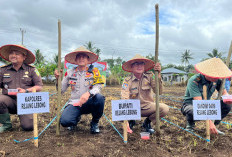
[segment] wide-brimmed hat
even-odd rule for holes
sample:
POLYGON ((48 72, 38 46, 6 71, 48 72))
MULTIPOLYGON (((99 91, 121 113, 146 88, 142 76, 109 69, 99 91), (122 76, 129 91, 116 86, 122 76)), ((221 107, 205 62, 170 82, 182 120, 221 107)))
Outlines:
POLYGON ((206 76, 217 79, 226 78, 232 77, 232 73, 231 71, 221 59, 217 58, 210 58, 212 59, 208 59, 195 65, 195 67, 196 71, 206 76))
POLYGON ((153 68, 155 64, 154 61, 153 61, 142 56, 138 54, 136 54, 133 58, 123 64, 122 67, 123 70, 128 72, 132 72, 132 68, 131 65, 136 62, 144 62, 145 64, 144 70, 147 71, 153 68))
POLYGON ((0 56, 7 61, 9 61, 9 55, 12 50, 16 50, 21 52, 25 54, 26 56, 26 60, 25 58, 24 63, 29 64, 33 63, 35 61, 35 57, 33 53, 30 50, 26 49, 23 45, 19 45, 9 44, 7 45, 3 45, 5 46, 0 47, 0 56))
POLYGON ((89 60, 88 64, 90 64, 96 62, 98 60, 98 56, 94 53, 82 46, 76 49, 72 52, 68 53, 65 57, 65 60, 70 63, 75 64, 76 64, 76 58, 77 54, 78 54, 82 53, 87 55, 89 56, 89 60))

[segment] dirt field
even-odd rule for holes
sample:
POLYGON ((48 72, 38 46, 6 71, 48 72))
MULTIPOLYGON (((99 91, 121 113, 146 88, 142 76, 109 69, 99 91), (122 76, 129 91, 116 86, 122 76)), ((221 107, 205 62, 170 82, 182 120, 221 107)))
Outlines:
MULTIPOLYGON (((19 121, 17 116, 12 116, 13 130, 2 134, 0 134, 0 156, 2 155, 15 157, 22 156, 38 156, 42 157, 47 156, 90 156, 94 157, 107 156, 144 156, 142 157, 149 156, 165 157, 172 156, 221 156, 232 156, 232 132, 231 125, 221 124, 219 128, 227 134, 224 136, 211 136, 211 143, 207 145, 206 141, 183 130, 161 119, 161 136, 157 138, 154 134, 150 140, 141 140, 140 137, 141 127, 142 121, 137 121, 133 134, 128 134, 128 143, 124 144, 122 139, 103 115, 101 119, 100 124, 101 133, 97 135, 90 134, 89 127, 91 115, 83 115, 82 118, 75 131, 69 131, 62 127, 61 128, 61 136, 56 136, 56 120, 39 138, 39 148, 35 148, 32 140, 26 142, 15 144, 14 139, 21 141, 22 140, 30 138, 33 136, 33 132, 24 132, 19 126, 19 121)), ((184 95, 185 87, 165 87, 164 94, 163 94, 167 99, 162 98, 161 101, 175 108, 180 108, 181 104, 172 100, 181 101, 180 97, 184 95)), ((120 87, 106 87, 102 92, 106 99, 104 114, 111 120, 111 100, 115 100, 120 99, 120 87)), ((56 107, 57 96, 53 95, 50 99, 50 113, 43 114, 39 114, 39 134, 56 115, 56 107)), ((163 118, 181 127, 185 127, 185 117, 181 114, 179 110, 170 108, 169 115, 163 118)), ((205 122, 197 122, 196 133, 197 134, 205 139, 205 122)), ((56 89, 52 86, 45 86, 43 91, 49 91, 51 95, 56 89)), ((122 126, 121 122, 112 122, 122 135, 122 126)), ((232 114, 230 113, 223 121, 231 123, 232 114)), ((69 96, 67 93, 62 99, 62 104, 65 104, 69 96)))

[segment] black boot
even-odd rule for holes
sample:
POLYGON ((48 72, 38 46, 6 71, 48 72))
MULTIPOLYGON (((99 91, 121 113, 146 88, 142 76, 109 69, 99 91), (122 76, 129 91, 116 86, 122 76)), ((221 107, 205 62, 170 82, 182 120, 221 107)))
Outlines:
POLYGON ((129 126, 131 130, 132 130, 135 124, 135 120, 129 120, 129 126))
POLYGON ((189 131, 194 132, 195 122, 193 121, 187 121, 187 124, 185 129, 189 131))
POLYGON ((99 128, 98 123, 94 122, 91 122, 90 126, 90 130, 92 134, 96 134, 100 132, 99 128))
POLYGON ((76 126, 70 126, 66 128, 68 129, 66 130, 72 131, 76 130, 76 126))
POLYGON ((150 118, 146 118, 143 124, 143 128, 145 128, 146 132, 150 132, 148 133, 153 134, 155 132, 154 128, 153 130, 150 123, 152 122, 148 119, 150 118))
MULTIPOLYGON (((75 125, 67 127, 67 130, 71 131, 75 131, 77 129, 77 125, 75 125)), ((78 117, 77 118, 77 122, 78 124, 81 119, 81 116, 80 116, 78 117)))

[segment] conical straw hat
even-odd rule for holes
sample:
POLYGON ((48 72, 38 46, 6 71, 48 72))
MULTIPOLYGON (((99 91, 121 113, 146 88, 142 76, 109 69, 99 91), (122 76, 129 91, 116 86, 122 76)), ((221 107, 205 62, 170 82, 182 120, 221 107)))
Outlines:
POLYGON ((144 67, 145 71, 147 71, 153 68, 155 64, 154 61, 153 61, 142 56, 138 54, 136 54, 132 59, 126 62, 122 65, 122 69, 125 71, 132 72, 132 70, 131 65, 136 62, 143 62, 145 63, 144 67))
POLYGON ((232 77, 232 73, 230 69, 225 65, 221 59, 217 58, 213 58, 206 60, 195 65, 195 67, 196 71, 197 71, 202 74, 209 77, 217 79, 226 78, 232 77))
POLYGON ((96 62, 98 60, 98 56, 94 53, 85 48, 85 47, 82 46, 76 49, 72 52, 68 53, 65 57, 65 60, 70 63, 75 64, 76 64, 76 55, 80 53, 83 53, 89 56, 89 60, 88 64, 90 64, 96 62))
POLYGON ((18 45, 8 44, 10 45, 5 45, 1 47, 0 48, 0 56, 7 61, 9 61, 9 55, 12 50, 16 50, 21 52, 25 54, 26 56, 26 60, 25 58, 24 63, 29 64, 34 63, 35 59, 35 57, 33 53, 29 50, 27 49, 22 45, 18 45))

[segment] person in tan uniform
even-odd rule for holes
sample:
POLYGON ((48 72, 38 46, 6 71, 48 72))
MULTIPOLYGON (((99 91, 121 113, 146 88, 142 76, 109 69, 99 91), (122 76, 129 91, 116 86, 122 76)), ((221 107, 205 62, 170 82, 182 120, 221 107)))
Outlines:
MULTIPOLYGON (((161 71, 161 67, 159 63, 155 65, 153 61, 142 56, 137 54, 137 55, 130 60, 126 62, 122 65, 123 70, 127 71, 128 72, 132 72, 130 76, 125 78, 123 83, 122 86, 121 95, 121 99, 139 99, 141 104, 141 116, 143 117, 147 117, 144 122, 142 127, 146 130, 144 131, 150 132, 150 134, 154 133, 154 128, 153 130, 150 123, 151 123, 155 124, 156 114, 156 105, 154 101, 155 85, 155 81, 153 72, 147 70, 152 70, 150 69, 154 68, 154 70, 159 72, 158 79, 159 77, 159 89, 160 93, 158 94, 162 94, 162 83, 160 71, 161 71)), ((163 103, 159 103, 160 107, 160 117, 163 117, 168 114, 169 108, 167 105, 163 103)), ((135 123, 135 121, 129 121, 129 125, 131 129, 132 129, 135 123)))
MULTIPOLYGON (((78 65, 78 66, 68 70, 62 82, 62 87, 61 92, 64 93, 70 85, 71 89, 71 97, 66 108, 64 110, 60 118, 60 122, 63 127, 68 127, 69 130, 74 130, 77 124, 80 120, 82 114, 92 114, 92 120, 90 126, 90 130, 92 134, 98 133, 100 132, 99 128, 98 123, 100 119, 103 114, 105 98, 100 93, 102 87, 103 81, 100 73, 97 68, 90 69, 87 65, 97 61, 98 57, 97 55, 83 47, 80 47, 65 56, 65 60, 70 63, 78 65)), ((56 78, 60 77, 56 69, 55 74, 56 78)))
MULTIPOLYGON (((8 93, 8 90, 13 89, 17 89, 19 93, 25 93, 32 92, 33 88, 35 88, 37 92, 42 90, 42 81, 39 73, 37 69, 29 64, 33 63, 35 61, 35 57, 33 53, 24 47, 19 45, 5 45, 0 48, 0 56, 4 59, 11 63, 0 67, 0 88, 2 89, 2 93, 0 96, 0 133, 11 129, 12 125, 10 119, 10 114, 17 114, 17 97, 16 93, 12 95, 12 94, 8 93)), ((20 122, 21 126, 25 131, 29 131, 33 130, 33 117, 31 113, 27 115, 19 115, 20 122)))

